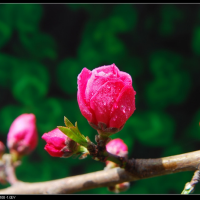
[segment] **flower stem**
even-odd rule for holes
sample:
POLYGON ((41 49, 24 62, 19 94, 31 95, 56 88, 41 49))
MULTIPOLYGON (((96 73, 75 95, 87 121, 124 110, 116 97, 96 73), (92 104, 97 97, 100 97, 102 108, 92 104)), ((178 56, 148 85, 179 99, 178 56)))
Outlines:
POLYGON ((113 162, 120 166, 121 168, 125 168, 125 167, 127 163, 127 161, 125 157, 121 157, 110 153, 106 151, 104 151, 103 155, 107 158, 105 159, 113 162))

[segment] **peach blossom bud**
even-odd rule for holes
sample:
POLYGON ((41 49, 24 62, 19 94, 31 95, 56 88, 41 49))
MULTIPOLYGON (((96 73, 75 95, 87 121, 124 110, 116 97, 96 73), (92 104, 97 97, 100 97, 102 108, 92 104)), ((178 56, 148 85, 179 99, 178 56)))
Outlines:
POLYGON ((20 156, 29 154, 32 151, 36 148, 38 140, 38 137, 36 125, 36 119, 35 115, 31 113, 32 114, 23 114, 17 117, 13 122, 10 127, 7 137, 7 145, 11 153, 14 152, 18 155, 20 156))
POLYGON ((80 110, 82 114, 88 121, 91 126, 96 129, 100 131, 99 133, 110 135, 117 132, 121 130, 128 119, 135 111, 135 92, 132 85, 132 80, 131 76, 127 73, 121 71, 117 68, 115 64, 111 64, 113 65, 102 66, 95 69, 91 71, 86 68, 84 68, 78 76, 78 90, 77 97, 80 110))
POLYGON ((57 128, 55 128, 55 129, 47 133, 44 133, 42 137, 46 142, 48 144, 46 144, 44 149, 52 156, 55 157, 65 157, 65 158, 69 157, 75 153, 77 149, 77 143, 71 139, 57 128))

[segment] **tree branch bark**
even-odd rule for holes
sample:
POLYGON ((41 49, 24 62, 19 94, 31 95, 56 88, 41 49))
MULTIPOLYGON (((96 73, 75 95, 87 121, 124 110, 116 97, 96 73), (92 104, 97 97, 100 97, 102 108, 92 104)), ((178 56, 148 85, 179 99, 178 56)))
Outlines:
POLYGON ((116 184, 124 182, 129 182, 152 177, 165 175, 173 173, 188 171, 195 171, 198 169, 200 162, 200 150, 192 152, 178 155, 161 158, 151 159, 132 159, 132 168, 130 172, 120 168, 109 169, 86 174, 69 177, 57 180, 43 182, 33 183, 29 183, 19 182, 8 188, 0 190, 0 194, 68 194, 100 187, 107 187, 116 184))

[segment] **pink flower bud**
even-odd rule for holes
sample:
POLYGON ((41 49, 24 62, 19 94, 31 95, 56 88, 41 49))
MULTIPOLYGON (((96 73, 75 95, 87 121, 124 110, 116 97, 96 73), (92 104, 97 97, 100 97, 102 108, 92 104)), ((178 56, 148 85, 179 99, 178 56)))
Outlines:
MULTIPOLYGON (((116 139, 114 139, 107 143, 106 148, 106 149, 108 152, 118 156, 125 157, 127 157, 128 153, 128 148, 126 144, 124 143, 122 139, 118 138, 116 139)), ((130 183, 128 182, 125 182, 111 186, 108 187, 108 190, 115 193, 119 193, 128 190, 130 186, 130 183)), ((106 165, 105 170, 108 169, 114 168, 119 166, 117 164, 111 161, 106 161, 106 165)))
POLYGON ((23 155, 29 154, 30 152, 34 150, 37 145, 38 138, 36 124, 36 119, 34 114, 22 114, 15 119, 11 125, 7 136, 7 145, 11 152, 16 152, 17 154, 22 156, 23 155))
POLYGON ((122 139, 116 138, 118 139, 114 139, 107 143, 106 148, 106 149, 108 152, 113 154, 116 155, 123 157, 127 156, 128 152, 128 148, 126 144, 124 143, 122 139))
POLYGON ((4 146, 3 142, 0 141, 0 160, 5 151, 5 144, 4 146))
POLYGON ((51 156, 56 157, 65 157, 65 158, 69 157, 74 154, 77 149, 77 143, 71 139, 61 131, 57 128, 55 128, 55 129, 47 133, 44 133, 42 137, 47 143, 44 148, 51 156))
POLYGON ((78 90, 77 97, 80 110, 82 114, 88 121, 91 126, 96 129, 106 133, 115 133, 122 129, 125 123, 135 110, 135 92, 132 86, 132 80, 131 76, 127 73, 120 71, 114 64, 110 65, 99 67, 91 71, 86 68, 84 68, 78 76, 78 90))

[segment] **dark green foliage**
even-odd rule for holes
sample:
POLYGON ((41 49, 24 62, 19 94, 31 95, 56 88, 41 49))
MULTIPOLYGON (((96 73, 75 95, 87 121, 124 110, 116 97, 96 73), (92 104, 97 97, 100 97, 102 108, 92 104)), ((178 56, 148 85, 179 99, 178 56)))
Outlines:
MULTIPOLYGON (((90 127, 86 119, 81 115, 77 101, 77 77, 81 70, 85 67, 91 70, 102 65, 116 64, 120 70, 128 72, 132 76, 133 86, 136 91, 136 110, 119 133, 112 135, 112 138, 122 138, 129 148, 129 157, 144 158, 154 158, 162 156, 169 156, 183 153, 198 150, 200 145, 200 129, 199 125, 200 117, 199 95, 200 81, 200 28, 199 23, 200 9, 199 5, 157 4, 51 4, 0 4, 0 132, 0 139, 6 144, 6 137, 10 126, 13 120, 22 113, 32 113, 36 114, 39 138, 38 145, 32 154, 23 158, 21 166, 17 168, 17 176, 21 181, 34 182, 45 181, 102 170, 105 165, 88 157, 83 160, 71 157, 66 159, 52 157, 44 150, 45 142, 40 138, 43 134, 59 126, 64 126, 64 115, 74 124, 77 121, 80 132, 94 141, 96 131, 90 127)), ((132 182, 129 190, 122 194, 180 194, 186 182, 191 181, 192 171, 132 182)), ((77 194, 113 194, 106 188, 98 188, 81 192, 77 194)), ((196 185, 195 194, 200 193, 200 186, 196 185)))

